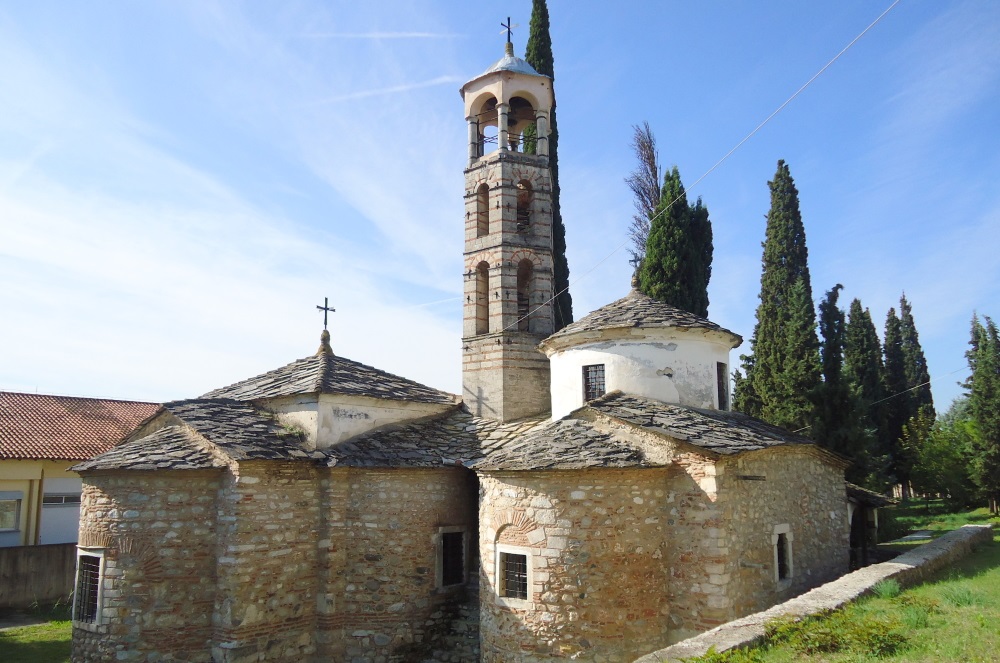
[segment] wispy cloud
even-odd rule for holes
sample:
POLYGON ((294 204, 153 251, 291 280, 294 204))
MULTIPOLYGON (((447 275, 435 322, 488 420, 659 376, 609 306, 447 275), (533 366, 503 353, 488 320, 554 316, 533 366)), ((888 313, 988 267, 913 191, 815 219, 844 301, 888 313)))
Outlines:
POLYGON ((454 84, 462 82, 462 78, 455 76, 441 76, 425 81, 398 85, 337 95, 309 103, 310 106, 321 106, 374 97, 385 96, 410 92, 415 90, 449 84, 454 84))

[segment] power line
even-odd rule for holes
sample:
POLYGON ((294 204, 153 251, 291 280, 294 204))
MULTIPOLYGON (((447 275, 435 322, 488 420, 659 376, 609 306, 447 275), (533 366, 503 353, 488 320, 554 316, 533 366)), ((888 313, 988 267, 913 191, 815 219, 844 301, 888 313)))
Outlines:
MULTIPOLYGON (((690 189, 693 189, 730 157, 797 97, 887 15, 902 0, 894 0, 890 6, 885 10, 788 98, 691 185, 690 189)), ((628 237, 602 259, 582 274, 578 276, 564 288, 556 293, 548 300, 539 305, 524 316, 516 320, 501 331, 506 331, 517 325, 520 321, 546 306, 551 304, 564 292, 568 291, 570 286, 578 283, 592 273, 631 241, 628 237)), ((657 214, 650 218, 651 223, 659 216, 667 212, 680 199, 679 195, 657 214)))

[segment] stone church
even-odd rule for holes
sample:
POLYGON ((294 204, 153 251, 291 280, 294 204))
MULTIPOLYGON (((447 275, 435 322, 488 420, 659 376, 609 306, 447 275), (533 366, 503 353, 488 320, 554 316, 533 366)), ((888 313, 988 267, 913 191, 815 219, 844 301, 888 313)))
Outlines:
POLYGON ((547 140, 553 99, 551 81, 513 54, 509 44, 503 58, 462 87, 469 149, 465 180, 463 395, 454 396, 337 355, 325 330, 316 354, 194 399, 173 402, 121 445, 75 467, 84 481, 73 636, 73 661, 468 661, 525 662, 564 660, 624 662, 801 592, 847 570, 849 527, 843 461, 804 438, 729 410, 729 354, 743 339, 716 324, 633 291, 554 334, 551 190, 547 140))

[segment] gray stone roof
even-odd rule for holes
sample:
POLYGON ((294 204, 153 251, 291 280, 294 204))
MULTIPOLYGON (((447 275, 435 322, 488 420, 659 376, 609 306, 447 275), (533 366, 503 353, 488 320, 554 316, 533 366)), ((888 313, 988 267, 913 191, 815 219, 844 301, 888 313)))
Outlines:
POLYGON ((586 407, 601 414, 642 428, 648 431, 676 439, 720 455, 729 455, 783 445, 816 445, 812 440, 738 412, 694 408, 669 404, 647 398, 634 396, 618 392, 613 392, 589 403, 586 407))
POLYGON ((543 345, 579 332, 624 328, 650 327, 700 329, 722 332, 733 336, 739 345, 742 341, 742 337, 708 320, 655 299, 633 289, 628 295, 590 313, 579 320, 568 325, 543 341, 543 345))
POLYGON ((886 496, 849 482, 846 482, 846 489, 848 497, 866 505, 877 508, 885 507, 897 503, 896 500, 888 498, 886 496))
POLYGON ((610 433, 598 431, 587 421, 576 419, 563 419, 545 424, 511 440, 506 444, 487 453, 483 459, 472 464, 472 468, 486 470, 537 470, 642 467, 652 466, 643 453, 610 433))
POLYGON ((303 432, 284 428, 274 416, 247 403, 231 399, 194 399, 167 403, 164 407, 230 458, 237 461, 256 460, 323 460, 323 452, 311 452, 303 449, 303 432))
POLYGON ((162 428, 147 436, 126 442, 107 451, 91 459, 78 464, 71 469, 75 471, 126 470, 183 470, 214 469, 224 467, 225 463, 207 450, 206 446, 196 433, 183 426, 176 425, 162 428))
POLYGON ((74 467, 75 470, 151 470, 162 469, 185 470, 224 467, 226 458, 237 461, 272 460, 326 462, 325 452, 304 449, 302 432, 285 428, 269 413, 256 408, 252 404, 231 399, 194 399, 168 403, 163 406, 178 422, 141 438, 129 441, 74 467))
POLYGON ((402 377, 394 375, 367 365, 334 355, 325 341, 317 354, 249 379, 204 394, 201 398, 226 398, 246 401, 304 394, 344 394, 403 401, 449 404, 457 403, 455 396, 402 377))
POLYGON ((493 420, 474 417, 463 406, 458 406, 447 414, 409 423, 385 427, 351 439, 327 451, 330 465, 362 467, 436 467, 452 465, 470 466, 490 452, 501 448, 543 423, 544 418, 532 418, 503 424, 493 420))

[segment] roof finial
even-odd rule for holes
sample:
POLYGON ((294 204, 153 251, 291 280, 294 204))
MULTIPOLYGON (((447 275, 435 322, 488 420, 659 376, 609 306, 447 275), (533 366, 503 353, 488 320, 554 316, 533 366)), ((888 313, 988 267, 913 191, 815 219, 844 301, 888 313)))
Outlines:
POLYGON ((642 258, 638 256, 632 256, 634 257, 628 261, 633 268, 633 272, 630 283, 632 290, 639 290, 640 285, 639 276, 639 272, 642 262, 642 258))
POLYGON ((316 353, 318 355, 334 355, 330 342, 331 335, 328 330, 324 329, 321 334, 321 343, 319 348, 316 353))
POLYGON ((506 23, 501 22, 501 26, 505 29, 501 33, 505 31, 507 33, 507 37, 505 45, 505 54, 512 57, 514 54, 512 42, 512 33, 513 29, 519 27, 517 24, 512 24, 510 17, 508 15, 506 23))

